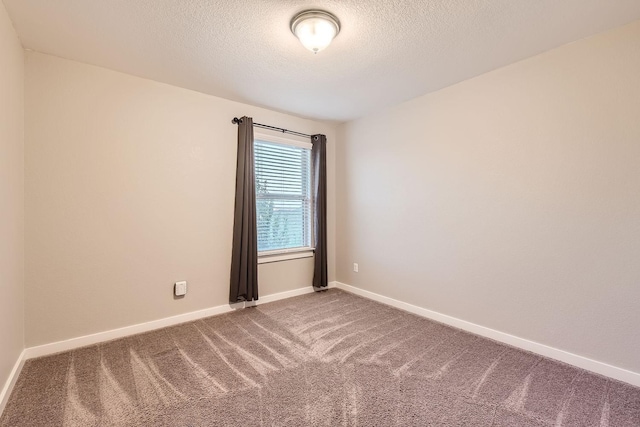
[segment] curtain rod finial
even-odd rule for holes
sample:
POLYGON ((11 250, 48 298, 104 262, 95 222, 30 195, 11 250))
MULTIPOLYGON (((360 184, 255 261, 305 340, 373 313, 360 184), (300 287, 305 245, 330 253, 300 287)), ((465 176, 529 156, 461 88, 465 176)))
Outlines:
POLYGON ((234 124, 238 124, 242 123, 242 120, 236 117, 235 116, 232 120, 233 125, 234 124))

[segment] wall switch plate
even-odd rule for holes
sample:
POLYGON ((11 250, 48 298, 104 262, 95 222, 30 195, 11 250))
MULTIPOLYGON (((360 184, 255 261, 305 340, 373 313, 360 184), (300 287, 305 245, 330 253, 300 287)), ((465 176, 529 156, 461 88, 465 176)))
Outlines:
POLYGON ((353 266, 353 271, 357 273, 359 271, 359 267, 357 263, 354 263, 353 266))
POLYGON ((176 282, 174 288, 174 292, 176 296, 182 296, 186 295, 187 291, 187 282, 185 281, 179 281, 181 282, 176 282))

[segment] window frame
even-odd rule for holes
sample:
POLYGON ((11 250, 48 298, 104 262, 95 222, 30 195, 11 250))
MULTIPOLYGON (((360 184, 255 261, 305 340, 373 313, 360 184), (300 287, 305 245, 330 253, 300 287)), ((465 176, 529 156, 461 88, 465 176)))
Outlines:
MULTIPOLYGON (((258 264, 276 262, 297 259, 312 257, 315 251, 313 244, 315 238, 314 221, 313 180, 313 162, 311 158, 310 162, 309 175, 310 194, 309 199, 309 247, 288 248, 258 252, 258 264)), ((254 131, 254 149, 256 141, 262 141, 270 143, 293 146, 310 150, 312 149, 312 143, 309 141, 304 141, 287 136, 277 135, 272 135, 268 133, 254 131)))

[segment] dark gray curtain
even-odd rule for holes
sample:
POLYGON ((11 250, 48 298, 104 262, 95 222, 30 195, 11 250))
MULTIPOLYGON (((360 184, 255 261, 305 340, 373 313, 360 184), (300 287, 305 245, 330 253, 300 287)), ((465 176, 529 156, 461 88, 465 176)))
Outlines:
POLYGON ((326 149, 326 135, 315 135, 311 137, 312 147, 312 159, 314 178, 313 182, 314 188, 313 194, 314 200, 314 216, 315 244, 313 287, 317 289, 320 288, 326 288, 328 284, 327 229, 327 216, 326 149))
POLYGON ((233 240, 229 299, 231 303, 254 300, 258 300, 257 261, 257 235, 255 189, 253 120, 248 117, 243 117, 238 125, 237 169, 234 219, 233 240))

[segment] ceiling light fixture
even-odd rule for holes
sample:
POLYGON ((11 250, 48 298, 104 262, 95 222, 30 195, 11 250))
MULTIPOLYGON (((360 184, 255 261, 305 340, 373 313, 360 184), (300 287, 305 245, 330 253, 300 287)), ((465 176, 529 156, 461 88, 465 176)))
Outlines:
POLYGON ((327 12, 319 10, 309 10, 297 14, 291 21, 290 27, 292 32, 300 41, 304 47, 315 53, 325 49, 338 34, 340 30, 340 24, 337 18, 333 15, 327 12))

